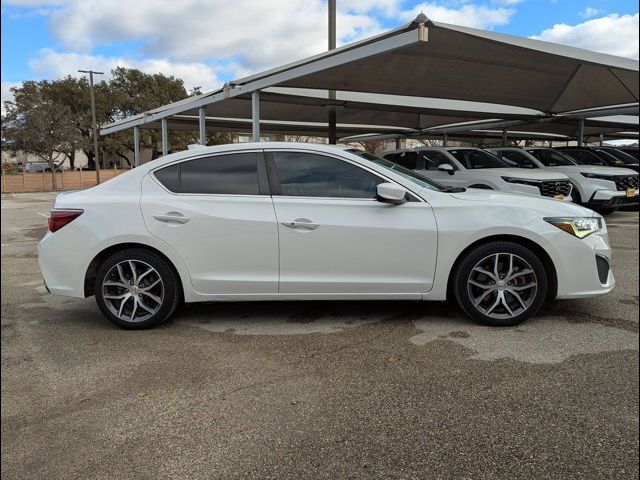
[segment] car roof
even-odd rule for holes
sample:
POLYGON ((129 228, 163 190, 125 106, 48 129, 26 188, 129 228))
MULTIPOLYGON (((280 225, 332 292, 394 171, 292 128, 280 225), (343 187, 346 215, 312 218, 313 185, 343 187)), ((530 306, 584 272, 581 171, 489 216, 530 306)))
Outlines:
POLYGON ((455 147, 451 146, 447 147, 439 146, 419 146, 421 147, 407 148, 389 150, 382 153, 387 154, 407 152, 412 152, 429 150, 433 151, 434 150, 446 151, 457 150, 463 150, 461 149, 470 150, 482 150, 481 148, 473 147, 455 147))

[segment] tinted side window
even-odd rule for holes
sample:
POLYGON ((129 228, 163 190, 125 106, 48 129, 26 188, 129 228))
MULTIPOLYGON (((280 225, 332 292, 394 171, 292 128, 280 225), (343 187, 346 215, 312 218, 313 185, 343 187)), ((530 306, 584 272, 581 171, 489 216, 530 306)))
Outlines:
POLYGON ((434 151, 428 150, 430 151, 421 151, 422 158, 424 159, 424 168, 427 170, 438 170, 439 166, 443 164, 448 164, 455 168, 456 168, 444 153, 438 151, 432 150, 434 151))
POLYGON ((286 196, 330 197, 345 198, 375 198, 377 185, 383 183, 383 179, 361 168, 344 161, 323 155, 299 152, 273 152, 273 157, 282 192, 286 196))
POLYGON ((179 164, 174 164, 167 167, 161 169, 154 172, 155 177, 169 190, 172 192, 180 192, 179 179, 179 164))
POLYGON ((501 151, 501 156, 515 163, 517 166, 522 167, 534 168, 535 166, 532 161, 523 154, 519 152, 511 151, 501 151))
POLYGON ((396 155, 392 161, 406 168, 413 170, 417 169, 418 154, 415 152, 403 152, 396 155))
POLYGON ((562 150, 562 152, 566 153, 575 158, 579 162, 583 164, 590 165, 604 165, 604 162, 596 155, 588 151, 580 150, 562 150))
POLYGON ((181 193, 259 195, 259 186, 257 160, 257 153, 235 153, 201 158, 180 163, 181 193))

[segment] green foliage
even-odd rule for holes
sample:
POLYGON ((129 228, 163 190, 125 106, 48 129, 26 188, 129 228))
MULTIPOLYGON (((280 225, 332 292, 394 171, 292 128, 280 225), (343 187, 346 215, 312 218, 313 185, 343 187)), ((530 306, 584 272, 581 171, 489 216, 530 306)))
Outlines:
MULTIPOLYGON (((94 163, 90 91, 88 79, 69 77, 56 80, 26 81, 19 87, 12 88, 14 99, 4 103, 7 114, 2 119, 2 150, 23 151, 40 155, 44 142, 50 148, 56 148, 58 153, 69 159, 72 169, 74 165, 74 152, 81 148, 88 158, 90 168, 94 163)), ((185 88, 183 80, 160 73, 146 74, 137 69, 118 68, 112 70, 110 80, 95 82, 96 115, 99 126, 141 113, 200 93, 198 87, 189 93, 185 88)), ((113 153, 129 163, 127 155, 133 151, 133 132, 129 130, 99 138, 99 148, 106 153, 113 153)), ((185 132, 169 130, 169 144, 172 151, 187 149, 187 145, 198 141, 197 132, 185 132)), ((152 159, 161 155, 161 133, 156 130, 141 130, 141 148, 152 150, 152 159)), ((230 134, 215 134, 207 137, 209 145, 230 142, 230 134)))

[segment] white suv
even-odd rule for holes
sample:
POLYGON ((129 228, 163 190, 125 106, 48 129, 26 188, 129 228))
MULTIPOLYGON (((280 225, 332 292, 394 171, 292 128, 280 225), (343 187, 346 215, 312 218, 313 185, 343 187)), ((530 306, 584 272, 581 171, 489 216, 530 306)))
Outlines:
POLYGON ((477 148, 455 147, 426 147, 424 148, 396 150, 384 153, 384 158, 416 171, 425 176, 447 186, 485 189, 516 193, 550 197, 560 200, 571 201, 571 193, 572 187, 568 177, 561 172, 527 171, 513 166, 493 154, 477 148))
POLYGON ((638 174, 632 170, 625 168, 585 165, 578 164, 565 154, 550 148, 530 147, 524 149, 503 147, 488 150, 521 167, 535 169, 543 168, 547 171, 559 172, 568 176, 574 187, 572 193, 573 201, 589 207, 605 215, 613 212, 621 206, 638 203, 638 174))

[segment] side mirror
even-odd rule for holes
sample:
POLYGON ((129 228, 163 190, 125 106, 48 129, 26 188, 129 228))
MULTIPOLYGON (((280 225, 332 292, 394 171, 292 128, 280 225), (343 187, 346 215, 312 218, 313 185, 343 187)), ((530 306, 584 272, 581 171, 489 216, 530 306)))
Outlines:
POLYGON ((441 171, 446 172, 450 175, 454 175, 455 171, 455 170, 452 165, 445 163, 438 165, 438 170, 441 171))
POLYGON ((382 183, 377 186, 377 200, 384 203, 388 203, 394 205, 398 205, 402 204, 406 202, 407 191, 402 187, 395 184, 389 183, 382 183))

